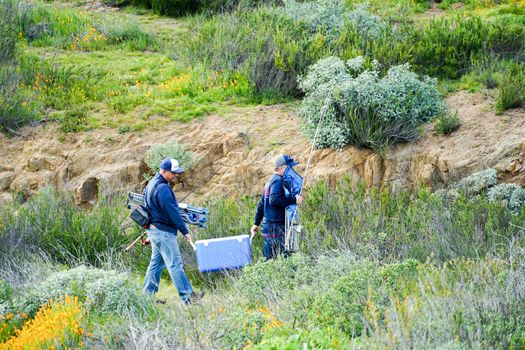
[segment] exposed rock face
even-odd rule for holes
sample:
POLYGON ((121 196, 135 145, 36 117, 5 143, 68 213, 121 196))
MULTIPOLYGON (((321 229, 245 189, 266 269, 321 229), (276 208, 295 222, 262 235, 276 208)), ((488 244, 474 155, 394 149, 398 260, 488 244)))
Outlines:
POLYGON ((391 150, 384 159, 371 151, 347 147, 341 150, 322 149, 313 151, 309 168, 306 173, 306 164, 310 155, 310 144, 298 130, 299 120, 292 111, 280 106, 240 108, 223 117, 212 116, 187 124, 175 124, 165 130, 147 131, 142 135, 130 134, 122 136, 111 130, 100 130, 67 136, 66 142, 58 142, 55 131, 41 128, 26 130, 30 135, 11 139, 0 135, 0 146, 3 156, 0 160, 0 205, 8 200, 10 191, 34 192, 45 185, 53 185, 73 192, 76 202, 83 206, 90 206, 96 201, 99 192, 119 193, 131 190, 140 191, 144 185, 148 170, 144 162, 144 155, 151 146, 173 138, 189 147, 199 157, 193 167, 182 176, 175 189, 182 196, 195 189, 195 196, 188 200, 194 202, 213 196, 259 195, 266 180, 273 171, 273 158, 280 153, 289 153, 300 162, 296 169, 306 177, 309 184, 322 178, 332 185, 345 176, 356 182, 362 180, 369 186, 387 186, 396 191, 424 184, 437 189, 479 170, 492 166, 498 170, 500 181, 517 183, 525 187, 525 109, 514 109, 502 116, 496 116, 488 98, 479 94, 458 93, 447 99, 451 111, 457 110, 462 122, 461 128, 450 136, 435 136, 429 124, 422 138, 415 143, 398 145, 391 150))

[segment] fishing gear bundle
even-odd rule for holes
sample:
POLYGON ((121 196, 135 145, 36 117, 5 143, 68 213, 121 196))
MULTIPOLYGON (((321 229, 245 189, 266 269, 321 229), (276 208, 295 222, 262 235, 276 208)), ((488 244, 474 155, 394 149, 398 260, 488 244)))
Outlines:
MULTIPOLYGON (((185 203, 179 203, 179 211, 182 218, 185 223, 190 225, 194 225, 202 228, 206 228, 206 224, 208 220, 208 211, 206 208, 198 207, 194 207, 189 205, 185 203)), ((144 195, 132 192, 128 192, 127 205, 129 209, 134 209, 139 208, 145 204, 144 195)))

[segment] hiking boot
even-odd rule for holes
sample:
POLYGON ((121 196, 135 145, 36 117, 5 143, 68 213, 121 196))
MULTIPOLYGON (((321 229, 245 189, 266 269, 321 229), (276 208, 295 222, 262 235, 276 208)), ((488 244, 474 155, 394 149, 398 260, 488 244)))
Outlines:
POLYGON ((203 298, 205 294, 205 292, 197 292, 193 291, 188 299, 185 303, 187 305, 191 304, 203 298))

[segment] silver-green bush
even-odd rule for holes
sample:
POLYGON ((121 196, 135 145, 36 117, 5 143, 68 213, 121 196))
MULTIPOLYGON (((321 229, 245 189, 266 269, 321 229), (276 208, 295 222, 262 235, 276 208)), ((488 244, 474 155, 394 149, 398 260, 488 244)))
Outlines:
POLYGON ((452 185, 452 189, 458 190, 463 192, 468 195, 476 195, 480 194, 488 188, 497 184, 497 172, 494 168, 489 168, 482 171, 473 174, 460 180, 452 185))
POLYGON ((305 131, 316 147, 329 147, 340 148, 348 144, 378 148, 372 140, 363 142, 355 137, 350 131, 356 124, 347 118, 353 110, 370 111, 362 114, 358 117, 370 119, 368 125, 375 127, 380 134, 381 144, 402 141, 411 141, 418 137, 418 126, 443 113, 446 107, 441 95, 437 89, 435 80, 427 77, 419 78, 407 64, 390 68, 385 76, 380 76, 380 71, 375 63, 369 70, 364 67, 364 60, 361 56, 351 60, 345 65, 339 58, 331 57, 319 61, 311 67, 307 75, 299 80, 299 85, 306 95, 298 112, 306 121, 305 131), (313 141, 319 124, 318 138, 313 141))
POLYGON ((489 189, 487 193, 487 198, 491 201, 500 201, 512 211, 520 211, 525 203, 525 190, 520 186, 516 184, 510 183, 506 183, 502 184, 499 184, 489 189))

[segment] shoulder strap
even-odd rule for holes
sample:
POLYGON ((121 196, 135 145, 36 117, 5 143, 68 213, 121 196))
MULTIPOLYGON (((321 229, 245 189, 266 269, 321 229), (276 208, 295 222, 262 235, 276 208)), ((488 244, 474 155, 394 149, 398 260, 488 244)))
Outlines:
POLYGON ((150 202, 153 195, 153 194, 158 186, 159 184, 160 186, 160 181, 158 181, 153 187, 150 194, 149 190, 144 199, 146 207, 149 209, 148 201, 149 202, 150 202))

